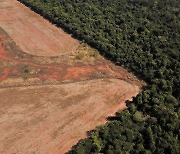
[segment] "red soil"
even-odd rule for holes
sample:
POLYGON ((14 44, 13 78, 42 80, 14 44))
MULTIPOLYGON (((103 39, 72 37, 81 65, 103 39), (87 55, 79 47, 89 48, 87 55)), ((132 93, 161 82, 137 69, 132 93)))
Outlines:
POLYGON ((8 78, 9 72, 10 74, 10 69, 9 68, 5 68, 1 73, 0 80, 6 80, 4 79, 8 78))
MULTIPOLYGON (((2 44, 8 40, 10 43, 8 36, 1 34, 0 37, 0 60, 10 62, 14 64, 12 67, 4 68, 0 74, 0 81, 6 80, 7 79, 12 76, 14 77, 18 77, 23 76, 24 72, 20 72, 18 68, 18 67, 27 66, 33 67, 35 70, 40 69, 42 73, 37 73, 34 77, 45 80, 46 79, 54 79, 60 81, 68 80, 72 80, 91 79, 91 77, 93 77, 98 78, 98 74, 102 77, 107 77, 107 75, 101 74, 104 72, 111 75, 111 77, 119 78, 123 77, 122 73, 117 72, 112 70, 108 65, 110 63, 106 64, 104 63, 96 65, 80 66, 63 66, 47 65, 43 65, 34 63, 30 61, 23 61, 19 59, 14 59, 9 52, 13 52, 11 51, 7 51, 4 45, 2 44), (96 75, 97 77, 94 76, 96 75)), ((127 75, 127 72, 123 72, 126 73, 127 75)))

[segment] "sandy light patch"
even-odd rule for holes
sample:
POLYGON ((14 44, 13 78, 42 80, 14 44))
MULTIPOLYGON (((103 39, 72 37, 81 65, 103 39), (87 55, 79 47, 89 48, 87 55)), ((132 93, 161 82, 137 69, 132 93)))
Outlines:
POLYGON ((63 153, 67 151, 79 140, 86 137, 86 132, 106 122, 106 117, 112 115, 119 109, 123 109, 126 107, 124 101, 130 99, 140 91, 139 87, 117 79, 110 79, 100 80, 96 80, 50 86, 37 86, 13 88, 8 88, 0 89, 0 137, 0 153, 54 153, 63 153))
POLYGON ((49 57, 53 56, 57 56, 69 53, 75 52, 79 45, 79 41, 73 38, 69 34, 65 33, 62 29, 56 27, 46 20, 44 19, 39 15, 35 13, 28 8, 22 5, 22 4, 15 0, 1 0, 0 3, 0 25, 10 36, 22 50, 24 52, 32 55, 39 56, 45 56, 49 57))

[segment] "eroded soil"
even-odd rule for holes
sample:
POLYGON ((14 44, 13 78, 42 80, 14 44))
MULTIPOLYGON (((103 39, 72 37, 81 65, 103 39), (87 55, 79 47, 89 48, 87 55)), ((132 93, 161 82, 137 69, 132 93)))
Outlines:
POLYGON ((86 132, 93 129, 97 126, 105 123, 107 117, 115 113, 116 111, 126 109, 125 101, 130 99, 139 93, 144 83, 140 81, 132 74, 123 68, 115 65, 98 55, 96 50, 80 42, 53 25, 15 0, 0 0, 0 137, 0 153, 18 153, 22 154, 27 153, 63 153, 68 151, 79 140, 86 137, 86 132))

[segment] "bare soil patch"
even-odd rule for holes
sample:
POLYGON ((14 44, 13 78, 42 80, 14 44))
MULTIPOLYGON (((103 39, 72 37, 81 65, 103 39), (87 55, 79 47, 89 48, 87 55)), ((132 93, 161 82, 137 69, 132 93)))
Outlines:
POLYGON ((79 45, 79 41, 75 39, 72 38, 71 35, 67 34, 61 29, 60 29, 53 25, 51 23, 44 19, 39 15, 33 12, 28 8, 23 6, 18 2, 15 0, 1 0, 0 3, 0 25, 10 36, 22 50, 24 52, 32 55, 39 56, 57 56, 68 53, 75 52, 79 45))
POLYGON ((75 144, 78 140, 86 137, 86 132, 96 127, 94 126, 100 125, 106 122, 106 117, 111 115, 119 109, 123 109, 126 108, 124 101, 129 99, 139 93, 140 89, 138 86, 130 84, 124 81, 116 79, 98 79, 96 80, 79 82, 60 85, 46 86, 36 86, 28 87, 10 88, 0 89, 0 99, 1 97, 0 106, 0 153, 62 153, 67 152, 71 146, 75 144))
POLYGON ((4 30, 0 26, 0 83, 0 87, 17 86, 31 85, 44 84, 55 84, 59 83, 80 81, 85 80, 89 80, 103 78, 118 78, 124 80, 128 82, 137 84, 141 85, 141 82, 138 81, 134 75, 130 73, 126 70, 121 67, 116 66, 109 61, 105 60, 102 56, 94 57, 91 56, 91 53, 96 51, 86 45, 81 45, 78 49, 76 54, 71 54, 63 56, 52 58, 54 57, 40 57, 32 56, 28 54, 22 52, 22 51, 4 30), (77 59, 77 55, 82 52, 85 56, 81 59, 77 59))

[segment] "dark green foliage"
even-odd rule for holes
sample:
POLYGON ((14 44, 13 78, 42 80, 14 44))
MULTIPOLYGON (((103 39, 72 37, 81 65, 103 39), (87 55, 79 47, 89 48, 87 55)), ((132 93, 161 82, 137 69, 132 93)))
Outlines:
POLYGON ((153 153, 158 154, 164 153, 171 154, 179 154, 179 117, 180 111, 179 107, 180 91, 180 17, 180 0, 19 0, 55 24, 62 27, 76 37, 88 43, 99 50, 103 54, 117 63, 124 66, 146 81, 149 85, 146 89, 139 94, 132 102, 127 110, 120 112, 109 122, 104 126, 98 128, 91 133, 87 139, 80 141, 77 145, 73 147, 70 153, 76 154, 89 153, 123 154, 127 153, 134 154, 138 153, 147 154, 153 153))

